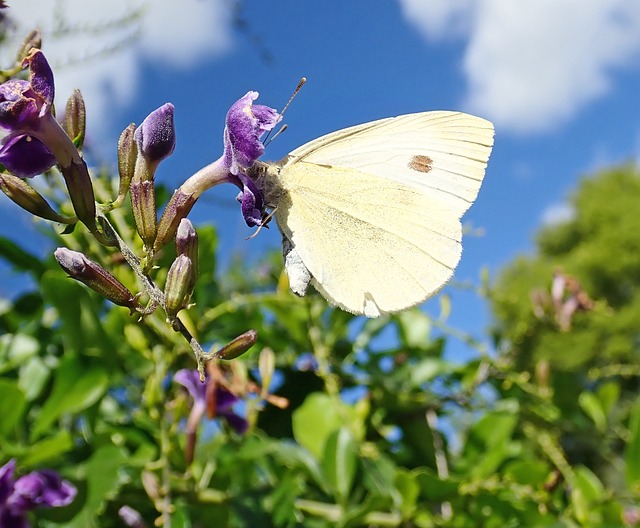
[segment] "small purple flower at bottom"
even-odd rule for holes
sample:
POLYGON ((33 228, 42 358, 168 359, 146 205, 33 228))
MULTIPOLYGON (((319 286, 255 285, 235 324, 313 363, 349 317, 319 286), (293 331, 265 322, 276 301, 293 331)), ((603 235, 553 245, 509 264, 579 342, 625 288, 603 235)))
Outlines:
MULTIPOLYGON (((192 397, 194 402, 188 421, 188 426, 195 427, 200 421, 204 415, 207 408, 207 390, 208 384, 212 382, 208 379, 204 383, 200 382, 200 375, 197 370, 183 369, 175 373, 174 381, 184 386, 192 397)), ((215 410, 212 417, 223 418, 238 434, 244 434, 248 428, 248 423, 246 419, 234 412, 233 407, 241 399, 222 387, 216 385, 215 390, 215 410)))
POLYGON ((71 483, 62 479, 56 472, 49 470, 34 471, 15 480, 14 475, 16 463, 14 458, 0 468, 0 527, 5 528, 29 528, 30 525, 27 518, 27 512, 38 507, 59 507, 69 505, 76 496, 77 490, 71 483))

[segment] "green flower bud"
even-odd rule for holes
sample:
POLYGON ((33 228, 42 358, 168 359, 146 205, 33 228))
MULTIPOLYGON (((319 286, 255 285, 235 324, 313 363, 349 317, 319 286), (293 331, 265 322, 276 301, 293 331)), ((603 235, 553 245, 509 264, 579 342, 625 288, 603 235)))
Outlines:
POLYGON ((180 223, 190 212, 198 197, 191 194, 185 194, 180 188, 174 192, 162 215, 158 225, 157 237, 154 246, 154 250, 157 251, 166 245, 169 241, 173 239, 180 223))
POLYGON ((124 199, 128 191, 135 172, 135 166, 138 153, 137 145, 134 139, 134 135, 136 127, 132 122, 122 133, 118 142, 118 168, 120 181, 117 201, 121 203, 124 199))
POLYGON ((55 212, 44 198, 24 180, 8 173, 0 174, 0 189, 12 200, 18 205, 29 212, 38 217, 57 222, 68 224, 77 221, 76 219, 63 216, 55 212))
POLYGON ((157 228, 156 201, 155 190, 153 181, 141 181, 136 177, 130 187, 130 193, 132 209, 137 230, 147 249, 152 248, 156 237, 157 228))
POLYGON ((218 359, 231 360, 240 356, 250 349, 257 341, 257 331, 252 329, 242 334, 234 339, 215 353, 214 357, 218 359))
MULTIPOLYGON (((18 63, 21 63, 25 56, 27 56, 30 50, 33 48, 41 49, 42 43, 41 33, 39 29, 35 29, 30 32, 25 39, 17 54, 16 58, 18 63)), ((1 5, 0 7, 7 7, 1 5)))
POLYGON ((192 292, 190 288, 192 281, 192 264, 190 259, 185 255, 179 255, 173 263, 168 272, 165 287, 165 310, 169 318, 174 318, 180 310, 186 307, 192 292))
POLYGON ((192 277, 193 283, 191 286, 191 291, 194 288, 199 276, 198 242, 198 235, 192 223, 187 219, 183 217, 178 227, 176 235, 176 253, 179 255, 186 255, 192 261, 192 277))
POLYGON ((74 160, 67 166, 60 166, 72 203, 75 212, 78 218, 93 232, 96 228, 96 212, 95 197, 91 180, 84 160, 80 159, 78 161, 74 160))
POLYGON ((53 253, 60 266, 68 273, 70 277, 83 283, 115 304, 129 308, 133 312, 138 305, 137 298, 115 277, 96 263, 90 260, 82 253, 64 248, 59 248, 53 253))
POLYGON ((72 140, 77 148, 81 149, 84 142, 86 126, 86 111, 84 101, 80 91, 76 89, 69 98, 66 105, 64 124, 65 129, 68 135, 72 140))

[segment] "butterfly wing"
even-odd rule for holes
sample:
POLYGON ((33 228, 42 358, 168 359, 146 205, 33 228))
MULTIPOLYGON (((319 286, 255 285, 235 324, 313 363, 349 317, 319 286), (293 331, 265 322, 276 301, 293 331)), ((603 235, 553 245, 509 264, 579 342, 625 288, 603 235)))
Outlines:
POLYGON ((425 197, 415 189, 395 182, 350 169, 338 169, 301 162, 294 165, 287 174, 287 179, 296 181, 282 197, 275 214, 283 235, 290 241, 313 278, 311 282, 329 301, 350 312, 374 317, 386 312, 395 312, 416 304, 430 296, 449 279, 460 257, 461 228, 458 219, 442 204, 425 197))
POLYGON ((395 312, 417 304, 435 293, 451 276, 461 255, 461 227, 459 218, 477 195, 492 144, 493 128, 487 121, 463 114, 448 112, 430 112, 382 120, 339 131, 311 142, 293 151, 277 175, 278 200, 275 214, 278 225, 312 276, 312 283, 329 301, 353 313, 374 317, 387 312, 395 312))
POLYGON ((493 143, 494 129, 490 122, 478 117, 458 112, 438 111, 412 114, 384 119, 334 132, 303 145, 290 154, 288 162, 305 161, 322 165, 354 168, 370 174, 389 179, 417 188, 435 199, 443 201, 460 218, 476 198, 483 178, 493 143))

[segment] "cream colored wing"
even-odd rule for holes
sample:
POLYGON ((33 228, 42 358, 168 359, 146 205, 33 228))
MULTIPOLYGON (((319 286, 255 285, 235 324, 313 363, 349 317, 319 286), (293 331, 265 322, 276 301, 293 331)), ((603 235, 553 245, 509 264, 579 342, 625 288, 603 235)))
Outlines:
POLYGON ((424 192, 434 199, 446 204, 458 218, 467 210, 478 194, 493 143, 494 129, 490 122, 478 117, 458 112, 437 111, 404 115, 380 120, 341 130, 318 138, 293 151, 287 160, 287 166, 302 161, 322 165, 353 168, 365 173, 400 182, 424 192))
POLYGON ((415 188, 393 180, 346 168, 322 166, 302 161, 282 167, 278 177, 281 190, 275 215, 283 235, 290 241, 313 278, 311 282, 330 302, 350 312, 375 317, 383 313, 399 311, 419 303, 433 294, 447 282, 459 260, 461 252, 461 225, 457 216, 446 204, 415 188))

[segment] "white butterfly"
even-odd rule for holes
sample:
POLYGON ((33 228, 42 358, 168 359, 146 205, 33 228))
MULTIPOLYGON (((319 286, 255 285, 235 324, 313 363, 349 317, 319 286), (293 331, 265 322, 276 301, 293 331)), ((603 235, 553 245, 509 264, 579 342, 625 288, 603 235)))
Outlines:
POLYGON ((420 303, 437 292, 451 277, 461 255, 461 217, 474 201, 480 188, 493 143, 494 129, 491 123, 481 118, 457 112, 439 111, 412 114, 370 122, 325 135, 298 148, 278 164, 263 167, 265 202, 272 208, 283 237, 286 270, 292 291, 304 296, 309 282, 330 302, 352 313, 373 317, 402 310, 420 303))

